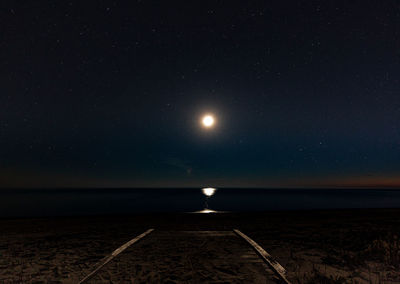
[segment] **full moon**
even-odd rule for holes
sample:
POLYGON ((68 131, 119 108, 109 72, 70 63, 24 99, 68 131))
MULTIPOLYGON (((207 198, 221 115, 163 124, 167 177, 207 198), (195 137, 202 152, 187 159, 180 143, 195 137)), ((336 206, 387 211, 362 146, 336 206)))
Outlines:
POLYGON ((211 115, 205 115, 204 117, 203 115, 202 122, 203 126, 207 128, 211 128, 214 125, 215 121, 214 117, 211 115))

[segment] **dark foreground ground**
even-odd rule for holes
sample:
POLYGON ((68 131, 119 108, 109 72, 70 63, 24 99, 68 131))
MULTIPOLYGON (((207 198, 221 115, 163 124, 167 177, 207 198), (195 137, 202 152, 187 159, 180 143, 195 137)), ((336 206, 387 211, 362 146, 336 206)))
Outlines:
MULTIPOLYGON (((364 209, 358 210, 300 211, 251 213, 197 214, 159 214, 124 216, 111 216, 29 219, 0 219, 0 283, 74 283, 90 270, 95 263, 121 245, 149 228, 171 231, 176 230, 230 230, 236 227, 255 240, 277 259, 288 271, 288 278, 295 283, 400 283, 400 209, 364 209)), ((151 247, 143 255, 144 260, 151 252, 151 247)))

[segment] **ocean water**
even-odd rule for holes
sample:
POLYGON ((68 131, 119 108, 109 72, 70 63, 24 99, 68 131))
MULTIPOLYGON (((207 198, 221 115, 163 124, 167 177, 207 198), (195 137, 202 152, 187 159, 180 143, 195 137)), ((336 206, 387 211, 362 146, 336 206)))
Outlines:
POLYGON ((0 189, 0 218, 52 216, 100 215, 109 214, 128 214, 158 212, 197 212, 206 208, 221 212, 239 212, 281 210, 332 209, 337 208, 400 208, 400 190, 376 189, 245 189, 217 188, 212 195, 208 197, 201 188, 179 189, 111 189, 0 189))

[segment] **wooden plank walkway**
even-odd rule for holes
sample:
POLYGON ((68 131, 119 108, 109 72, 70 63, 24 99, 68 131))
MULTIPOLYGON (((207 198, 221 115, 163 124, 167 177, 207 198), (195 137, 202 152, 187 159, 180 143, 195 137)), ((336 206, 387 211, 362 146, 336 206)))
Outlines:
POLYGON ((112 260, 125 250, 130 246, 135 243, 139 241, 146 236, 151 233, 154 229, 150 229, 145 232, 134 238, 112 252, 112 253, 101 260, 95 265, 95 269, 91 272, 78 283, 81 284, 86 282, 93 278, 100 270, 112 260))
POLYGON ((244 239, 247 243, 254 248, 254 249, 259 255, 280 278, 284 283, 289 284, 290 284, 286 277, 286 271, 275 259, 258 244, 253 240, 249 237, 237 229, 232 230, 239 236, 244 239))
POLYGON ((258 256, 255 250, 240 238, 232 231, 156 231, 133 246, 128 247, 125 251, 95 273, 91 279, 84 283, 209 283, 288 283, 279 278, 274 270, 258 256))

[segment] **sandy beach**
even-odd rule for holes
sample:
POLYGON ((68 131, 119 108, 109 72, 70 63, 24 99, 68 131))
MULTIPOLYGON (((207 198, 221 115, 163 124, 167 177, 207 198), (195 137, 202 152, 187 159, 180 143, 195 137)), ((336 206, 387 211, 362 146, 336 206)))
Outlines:
MULTIPOLYGON (((238 228, 256 241, 279 261, 288 270, 288 278, 294 283, 400 283, 400 242, 399 238, 400 226, 400 209, 363 209, 357 210, 302 211, 281 211, 257 213, 191 214, 155 214, 124 216, 108 216, 20 219, 0 219, 0 283, 75 283, 89 272, 98 261, 126 242, 149 228, 154 228, 155 232, 178 231, 227 231, 238 228)), ((143 241, 120 255, 118 261, 123 263, 130 273, 127 283, 153 282, 158 283, 199 283, 197 278, 182 274, 182 270, 173 271, 172 266, 191 262, 195 268, 202 266, 200 274, 211 276, 208 282, 220 283, 216 280, 225 278, 228 271, 215 269, 213 265, 197 262, 198 255, 192 253, 190 248, 197 248, 201 242, 194 237, 192 242, 187 239, 181 242, 177 240, 170 246, 159 242, 157 249, 143 241), (171 248, 179 249, 181 244, 185 249, 178 258, 171 255, 171 248), (155 259, 161 261, 166 260, 163 266, 157 265, 155 259), (157 250, 157 255, 151 253, 157 250)), ((232 283, 253 274, 247 268, 241 270, 239 265, 232 265, 238 269, 228 273, 232 283)), ((117 261, 112 261, 97 282, 112 283, 109 277, 114 277, 117 261), (114 269, 114 274, 106 272, 114 269)), ((219 242, 208 242, 202 251, 222 255, 218 252, 219 242)), ((222 256, 218 265, 226 261, 222 256)))

